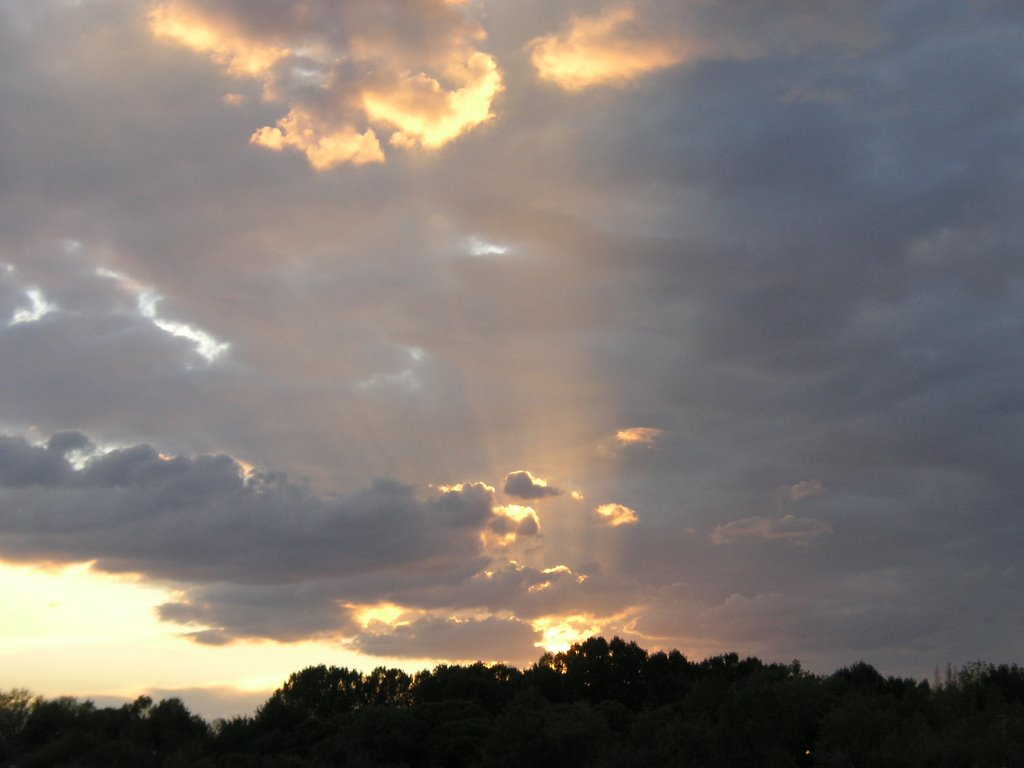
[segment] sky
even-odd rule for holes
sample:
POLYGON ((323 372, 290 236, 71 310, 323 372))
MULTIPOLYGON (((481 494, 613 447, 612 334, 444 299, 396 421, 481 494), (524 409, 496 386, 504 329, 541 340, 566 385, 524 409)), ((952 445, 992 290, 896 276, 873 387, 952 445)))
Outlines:
POLYGON ((597 632, 700 658, 733 650, 826 673, 863 658, 886 673, 924 678, 948 662, 1019 662, 1024 610, 1024 12, 1011 0, 296 0, 0 0, 0 686, 96 698, 175 694, 207 716, 250 710, 292 672, 314 663, 419 670, 441 662, 502 661, 523 666, 597 632))

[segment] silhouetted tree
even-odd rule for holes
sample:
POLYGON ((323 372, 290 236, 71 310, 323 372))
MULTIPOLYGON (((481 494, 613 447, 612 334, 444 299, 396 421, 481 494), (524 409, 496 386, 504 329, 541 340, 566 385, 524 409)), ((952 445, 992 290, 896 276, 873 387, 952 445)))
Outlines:
POLYGON ((886 677, 863 661, 824 677, 809 674, 796 663, 782 665, 727 653, 693 664, 677 651, 650 653, 617 637, 588 639, 559 654, 545 654, 525 672, 501 664, 442 665, 415 675, 381 667, 365 675, 347 669, 320 665, 295 672, 252 716, 217 721, 210 727, 176 698, 155 703, 146 696, 117 708, 103 708, 68 697, 46 700, 20 690, 0 694, 0 768, 402 768, 658 768, 671 765, 731 768, 1024 768, 1024 671, 1016 665, 968 664, 940 688, 906 678, 886 677))

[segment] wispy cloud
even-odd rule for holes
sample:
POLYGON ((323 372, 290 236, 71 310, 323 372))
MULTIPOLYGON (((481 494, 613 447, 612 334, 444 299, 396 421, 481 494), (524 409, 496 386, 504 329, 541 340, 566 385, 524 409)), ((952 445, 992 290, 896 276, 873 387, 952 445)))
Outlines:
POLYGON ((784 542, 796 545, 807 545, 819 538, 832 533, 832 528, 827 523, 809 518, 803 518, 792 515, 787 515, 780 518, 750 517, 732 521, 715 527, 711 534, 712 541, 716 544, 723 545, 750 538, 784 542))

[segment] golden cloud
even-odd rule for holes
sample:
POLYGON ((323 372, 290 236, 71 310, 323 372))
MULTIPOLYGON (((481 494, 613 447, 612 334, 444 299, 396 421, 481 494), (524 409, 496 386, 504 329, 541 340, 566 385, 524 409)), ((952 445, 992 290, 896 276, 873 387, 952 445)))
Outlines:
POLYGON ((640 445, 653 446, 656 441, 665 435, 664 430, 648 427, 633 427, 616 431, 616 440, 625 445, 640 445))
POLYGON ((550 653, 558 653, 567 651, 573 643, 578 643, 592 636, 599 634, 603 631, 606 621, 585 613, 571 615, 542 617, 531 622, 532 629, 542 634, 542 639, 534 645, 550 653))
POLYGON ((515 504, 510 504, 494 507, 494 513, 508 518, 517 523, 519 523, 527 519, 531 519, 539 525, 539 519, 534 509, 528 506, 515 504))
POLYGON ((466 61, 451 68, 462 87, 447 92, 437 80, 424 73, 403 76, 389 87, 365 91, 362 95, 362 105, 369 120, 395 129, 390 138, 392 145, 408 148, 419 146, 429 149, 438 149, 467 131, 494 117, 491 106, 495 97, 503 88, 501 76, 494 57, 474 50, 466 61))
POLYGON ((636 12, 630 5, 608 9, 596 17, 573 16, 564 34, 539 37, 530 42, 531 60, 540 77, 569 90, 579 90, 598 85, 623 85, 643 75, 677 65, 693 56, 679 39, 665 39, 652 31, 642 29, 636 22, 636 12))
POLYGON ((345 125, 333 130, 321 124, 311 115, 300 109, 292 109, 287 116, 279 120, 276 127, 264 127, 255 132, 250 139, 251 143, 278 151, 290 146, 305 153, 310 164, 315 170, 326 170, 344 163, 358 165, 375 162, 384 162, 385 157, 375 133, 371 128, 360 134, 353 126, 345 125))
POLYGON ((150 29, 156 37, 176 43, 196 52, 209 54, 214 61, 226 68, 229 73, 236 76, 256 76, 265 74, 280 60, 291 53, 288 49, 248 37, 227 19, 218 19, 206 14, 191 4, 180 0, 174 0, 152 7, 149 16, 150 29))
POLYGON ((404 16, 421 13, 431 20, 431 33, 411 43, 395 33, 396 22, 359 26, 360 10, 354 5, 326 5, 305 28, 284 11, 279 25, 246 26, 244 4, 232 15, 211 13, 203 0, 160 0, 148 17, 153 36, 208 56, 231 75, 262 79, 264 100, 285 102, 289 110, 276 124, 255 130, 250 143, 275 151, 294 150, 304 153, 313 169, 323 171, 340 165, 385 162, 382 138, 395 148, 437 150, 494 117, 493 101, 503 89, 502 76, 494 57, 477 48, 486 36, 481 27, 466 20, 463 0, 428 0, 410 7, 395 0, 379 0, 382 6, 394 5, 393 11, 376 15, 406 23, 404 16), (357 38, 338 31, 359 27, 357 38), (338 16, 338 24, 323 24, 324 17, 338 16), (318 87, 310 88, 312 76, 318 87))
POLYGON ((374 604, 350 604, 346 606, 352 610, 352 618, 363 629, 385 626, 391 628, 408 625, 425 612, 411 609, 390 602, 382 601, 374 604))
POLYGON ((523 537, 531 538, 540 535, 541 527, 539 516, 533 508, 528 506, 515 504, 493 506, 493 517, 488 527, 480 533, 480 539, 483 546, 488 549, 503 548, 513 545, 523 537))
POLYGON ((638 523, 639 519, 636 511, 624 505, 616 503, 607 503, 599 506, 594 510, 602 521, 614 527, 638 523))

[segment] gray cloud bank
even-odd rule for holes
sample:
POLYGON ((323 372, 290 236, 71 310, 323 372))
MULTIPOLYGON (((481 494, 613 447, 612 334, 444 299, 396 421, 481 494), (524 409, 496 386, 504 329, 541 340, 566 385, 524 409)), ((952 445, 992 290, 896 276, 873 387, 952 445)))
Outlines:
POLYGON ((538 636, 527 622, 532 618, 607 601, 607 588, 593 589, 564 565, 550 572, 502 562, 502 554, 487 551, 483 534, 528 538, 539 534, 533 517, 512 523, 494 503, 493 489, 481 483, 468 483, 418 498, 413 487, 382 479, 366 489, 344 497, 322 495, 278 472, 248 472, 227 455, 168 456, 145 444, 101 452, 80 432, 55 433, 45 444, 34 445, 19 437, 0 437, 0 557, 12 561, 91 562, 101 571, 136 573, 182 587, 184 599, 159 606, 161 619, 195 628, 188 636, 203 644, 222 645, 240 638, 268 638, 285 642, 317 637, 351 641, 359 650, 380 655, 459 658, 530 659, 538 636), (383 601, 399 603, 418 617, 396 627, 359 626, 354 609, 383 601), (484 611, 483 618, 448 618, 452 611, 484 611))
MULTIPOLYGON (((43 1, 0 5, 0 263, 0 388, 3 433, 0 551, 6 559, 86 559, 185 585, 188 598, 163 608, 165 618, 192 623, 200 641, 338 634, 367 649, 441 648, 452 633, 510 633, 533 656, 531 620, 550 614, 590 614, 644 642, 718 651, 728 647, 827 666, 859 657, 922 676, 947 660, 1011 660, 1024 627, 1021 508, 1024 504, 1024 228, 1022 224, 1024 20, 1009 2, 746 3, 648 2, 631 4, 630 74, 570 91, 539 74, 531 58, 537 39, 601 41, 605 3, 484 3, 478 19, 428 1, 411 5, 390 36, 376 18, 374 35, 436 75, 434 52, 468 40, 494 57, 503 79, 488 119, 439 148, 387 146, 387 161, 316 172, 299 153, 273 153, 248 141, 293 103, 326 110, 323 91, 302 86, 302 72, 279 70, 281 99, 264 100, 264 79, 237 78, 207 54, 155 39, 140 3, 43 1), (499 482, 512 467, 534 467, 597 503, 612 499, 638 512, 636 525, 594 526, 591 509, 512 475, 510 497, 542 500, 540 529, 496 550, 511 525, 482 490, 427 495, 427 484, 473 478, 499 482), (419 611, 398 634, 363 628, 345 605, 388 599, 419 611), (195 340, 165 331, 140 311, 139 293, 160 295, 159 315, 231 345, 215 362, 204 359, 195 340), (692 42, 686 57, 644 63, 636 45, 663 34, 692 42), (623 425, 644 425, 659 438, 650 450, 606 450, 623 425), (67 429, 119 448, 75 468, 85 440, 67 429), (245 475, 238 460, 287 472, 245 475), (37 317, 30 310, 35 289, 53 309, 37 317), (438 20, 414 51, 421 16, 438 20)), ((199 2, 264 40, 296 31, 265 4, 199 2)), ((360 64, 338 73, 338 89, 354 89, 360 64)), ((333 4, 303 3, 318 20, 333 4)))

